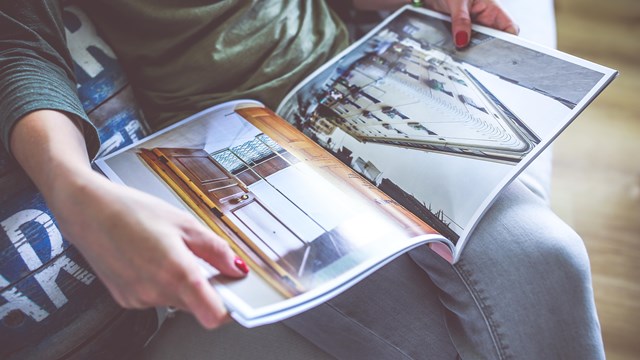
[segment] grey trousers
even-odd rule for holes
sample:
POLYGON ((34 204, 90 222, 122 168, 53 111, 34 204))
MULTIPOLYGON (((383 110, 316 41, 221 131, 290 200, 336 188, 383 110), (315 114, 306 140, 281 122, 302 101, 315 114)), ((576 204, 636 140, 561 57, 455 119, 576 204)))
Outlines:
POLYGON ((458 353, 462 359, 603 359, 604 355, 600 330, 594 303, 588 258, 582 242, 575 232, 550 211, 546 200, 518 179, 507 188, 480 222, 457 264, 453 267, 424 246, 398 259, 348 292, 312 311, 287 321, 288 325, 337 358, 348 359, 455 359, 458 353))

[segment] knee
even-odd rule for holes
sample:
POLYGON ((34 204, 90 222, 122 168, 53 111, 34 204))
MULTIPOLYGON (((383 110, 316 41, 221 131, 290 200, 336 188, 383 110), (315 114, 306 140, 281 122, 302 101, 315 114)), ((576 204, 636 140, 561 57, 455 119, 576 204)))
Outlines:
POLYGON ((577 233, 566 224, 559 219, 554 221, 553 227, 542 231, 534 237, 534 244, 533 248, 528 255, 523 254, 520 256, 527 256, 531 258, 532 265, 536 268, 543 274, 554 277, 559 281, 564 282, 566 286, 585 285, 587 282, 589 287, 591 282, 589 260, 583 240, 577 233))
POLYGON ((583 292, 591 288, 591 280, 589 260, 583 240, 574 230, 548 209, 544 211, 539 211, 537 216, 521 223, 522 228, 520 232, 514 231, 514 235, 517 239, 506 240, 511 243, 507 251, 501 255, 511 257, 511 266, 524 266, 528 268, 528 276, 532 282, 545 283, 550 287, 574 292, 583 292))
POLYGON ((523 277, 531 283, 548 282, 557 286, 591 286, 589 259, 582 239, 575 231, 551 211, 543 201, 532 196, 525 190, 517 192, 513 191, 497 201, 487 213, 472 234, 463 252, 461 261, 464 268, 483 268, 490 264, 492 275, 503 277, 523 277))

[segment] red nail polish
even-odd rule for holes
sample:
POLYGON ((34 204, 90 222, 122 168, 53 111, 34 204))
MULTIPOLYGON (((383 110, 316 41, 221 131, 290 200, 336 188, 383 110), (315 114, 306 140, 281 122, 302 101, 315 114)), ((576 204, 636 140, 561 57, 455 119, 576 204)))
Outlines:
POLYGON ((468 36, 467 32, 463 31, 458 31, 455 36, 455 42, 457 47, 462 48, 460 47, 465 47, 468 43, 468 36))
POLYGON ((234 261, 234 265, 245 274, 246 274, 249 272, 249 268, 245 262, 239 257, 236 257, 234 261))

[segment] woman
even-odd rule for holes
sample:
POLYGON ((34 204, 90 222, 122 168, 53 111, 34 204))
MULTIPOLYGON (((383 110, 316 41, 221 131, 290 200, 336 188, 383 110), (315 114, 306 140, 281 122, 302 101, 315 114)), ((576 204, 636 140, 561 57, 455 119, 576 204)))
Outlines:
MULTIPOLYGON (((3 142, 41 191, 53 211, 64 234, 81 251, 119 304, 130 309, 170 305, 191 312, 205 328, 214 328, 226 320, 226 312, 218 296, 198 270, 196 257, 202 258, 228 276, 241 277, 249 270, 232 252, 226 243, 191 217, 156 198, 110 182, 93 172, 88 163, 100 144, 75 94, 75 87, 57 3, 43 0, 31 0, 1 5, 0 32, 0 90, 3 142)), ((414 356, 430 358, 426 350, 441 358, 458 353, 467 358, 548 357, 602 355, 587 265, 580 239, 550 212, 543 198, 516 181, 483 219, 473 238, 486 238, 470 242, 464 257, 454 268, 423 248, 401 258, 325 308, 332 310, 351 306, 360 295, 365 302, 367 285, 396 283, 406 294, 390 300, 408 302, 403 306, 424 326, 416 336, 401 342, 403 347, 428 341, 431 345, 414 356), (537 227, 526 221, 534 213, 551 231, 531 232, 537 227), (563 272, 546 278, 541 271, 561 265, 563 272), (512 223, 523 224, 520 229, 508 228, 500 221, 508 216, 512 223), (500 241, 491 241, 489 234, 501 234, 500 241), (447 309, 445 323, 440 316, 443 306, 447 309), (428 289, 440 289, 440 300, 428 289), (507 259, 499 268, 494 259, 507 259), (558 326, 557 330, 544 332, 547 326, 558 326)), ((115 50, 129 74, 147 118, 156 130, 210 105, 233 98, 255 98, 274 106, 290 87, 346 45, 345 29, 321 0, 219 1, 186 5, 179 1, 94 1, 83 4, 115 50)), ((469 40, 471 20, 516 34, 518 28, 497 3, 491 0, 433 0, 425 5, 453 15, 452 34, 457 46, 465 47, 469 40)), ((324 336, 323 319, 334 319, 322 308, 291 320, 289 324, 308 337, 347 358, 367 353, 366 346, 340 345, 340 336, 324 336)), ((361 325, 378 334, 393 328, 383 341, 389 345, 396 329, 413 329, 413 322, 392 327, 389 317, 365 313, 361 325)), ((408 1, 354 0, 354 5, 362 9, 393 9, 408 1)))

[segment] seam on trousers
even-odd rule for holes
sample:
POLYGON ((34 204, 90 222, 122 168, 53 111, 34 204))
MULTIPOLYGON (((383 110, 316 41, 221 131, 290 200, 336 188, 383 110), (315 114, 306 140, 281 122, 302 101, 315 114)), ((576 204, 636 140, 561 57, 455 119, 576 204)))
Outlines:
POLYGON ((328 302, 327 305, 333 309, 341 315, 361 328, 373 335, 381 341, 387 344, 398 351, 401 354, 408 359, 414 360, 413 358, 404 352, 404 351, 388 341, 370 329, 354 319, 353 317, 349 316, 332 304, 328 302))
POLYGON ((464 267, 464 265, 457 263, 452 267, 463 283, 471 295, 482 316, 487 327, 499 359, 507 359, 506 349, 500 338, 500 336, 494 321, 487 312, 490 307, 482 300, 484 300, 479 291, 473 286, 470 274, 464 267))

